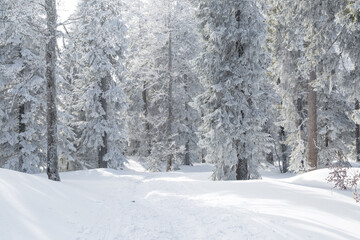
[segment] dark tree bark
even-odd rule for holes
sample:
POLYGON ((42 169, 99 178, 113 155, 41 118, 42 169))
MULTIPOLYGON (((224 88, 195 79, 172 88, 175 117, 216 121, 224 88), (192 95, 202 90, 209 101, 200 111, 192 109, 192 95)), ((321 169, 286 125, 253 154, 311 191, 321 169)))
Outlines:
POLYGON ((274 156, 273 152, 269 152, 271 153, 267 153, 266 156, 266 161, 271 164, 274 165, 274 156))
MULTIPOLYGON (((169 30, 168 43, 168 74, 169 80, 168 87, 167 102, 168 114, 167 121, 166 134, 167 138, 168 146, 170 149, 171 143, 171 130, 173 121, 172 104, 173 87, 172 66, 173 62, 172 49, 172 40, 171 19, 171 13, 170 4, 169 7, 169 13, 168 26, 169 30)), ((172 161, 173 159, 173 155, 171 152, 168 157, 166 171, 171 171, 173 163, 172 161)))
MULTIPOLYGON (((356 144, 356 161, 359 162, 360 162, 360 125, 358 124, 356 124, 355 132, 356 144)), ((355 110, 360 110, 360 104, 358 99, 356 99, 355 102, 355 110)))
POLYGON ((248 166, 247 161, 246 159, 238 158, 238 162, 236 172, 236 179, 239 180, 247 180, 249 179, 248 172, 248 166))
MULTIPOLYGON (((107 92, 109 88, 109 84, 110 76, 108 76, 101 79, 101 86, 100 84, 101 92, 100 99, 99 99, 101 107, 104 111, 103 118, 106 121, 108 117, 107 106, 107 102, 105 97, 105 93, 107 92)), ((98 155, 98 162, 99 168, 107 168, 108 166, 107 161, 104 161, 104 158, 108 151, 108 143, 107 134, 108 133, 104 132, 102 138, 102 144, 99 148, 98 155)))
MULTIPOLYGON (((190 137, 188 133, 187 136, 188 138, 185 145, 185 152, 184 161, 184 165, 191 165, 190 158, 190 137)), ((188 116, 189 112, 189 104, 187 100, 185 102, 185 113, 186 115, 185 120, 185 124, 187 124, 189 126, 188 124, 189 120, 188 116)), ((187 96, 188 93, 188 87, 185 83, 184 87, 184 91, 187 96)), ((185 73, 184 77, 186 83, 187 81, 187 75, 185 73)))
MULTIPOLYGON (((248 167, 248 163, 247 159, 242 157, 241 154, 240 149, 239 143, 240 145, 240 143, 237 139, 235 142, 235 145, 237 153, 237 157, 238 161, 236 165, 236 180, 248 180, 249 178, 248 167)), ((245 148, 245 142, 243 147, 245 148)))
POLYGON ((24 172, 23 166, 24 162, 23 155, 21 151, 23 147, 22 148, 21 141, 23 140, 23 136, 20 135, 26 131, 26 126, 24 122, 23 124, 23 117, 25 113, 25 104, 19 104, 18 114, 18 118, 19 138, 19 170, 23 172, 24 172))
POLYGON ((206 154, 206 150, 204 149, 202 149, 201 154, 201 161, 202 163, 206 163, 206 159, 205 158, 206 154))
POLYGON ((146 140, 145 138, 146 150, 146 156, 150 156, 151 154, 151 148, 150 129, 150 124, 148 120, 148 99, 147 86, 144 82, 142 94, 143 104, 144 123, 145 125, 145 132, 146 140))
POLYGON ((57 136, 57 118, 56 95, 56 39, 57 17, 56 4, 56 0, 45 0, 45 5, 47 26, 47 30, 48 36, 46 46, 46 79, 47 101, 47 173, 49 180, 60 181, 60 177, 58 171, 58 164, 57 145, 58 141, 57 136))
POLYGON ((313 81, 317 80, 316 79, 316 75, 315 71, 310 72, 310 77, 308 81, 308 114, 307 135, 307 161, 309 165, 312 169, 317 169, 317 157, 318 153, 317 144, 317 116, 316 93, 311 85, 313 81))
POLYGON ((284 173, 288 172, 289 165, 289 161, 287 151, 287 146, 288 145, 284 144, 285 139, 286 139, 284 127, 280 127, 280 131, 279 133, 281 142, 281 149, 282 167, 282 173, 284 173))

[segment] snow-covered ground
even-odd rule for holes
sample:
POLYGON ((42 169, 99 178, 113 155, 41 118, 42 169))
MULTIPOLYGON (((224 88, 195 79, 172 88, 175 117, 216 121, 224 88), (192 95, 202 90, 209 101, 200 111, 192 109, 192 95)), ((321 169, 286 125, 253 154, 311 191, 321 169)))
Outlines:
POLYGON ((293 239, 347 239, 360 239, 360 206, 352 198, 351 192, 332 190, 330 184, 326 183, 327 170, 316 171, 299 176, 267 174, 263 180, 223 182, 213 182, 208 179, 212 168, 209 164, 192 167, 181 167, 182 171, 170 173, 155 173, 141 172, 142 167, 132 162, 124 172, 105 169, 61 173, 62 182, 49 182, 44 175, 27 175, 0 168, 0 225, 1 239, 15 239, 38 240, 42 239, 61 240, 82 239, 107 240, 142 239, 146 240, 175 239, 191 240, 202 239, 210 240, 227 239, 243 240, 248 239, 293 239))

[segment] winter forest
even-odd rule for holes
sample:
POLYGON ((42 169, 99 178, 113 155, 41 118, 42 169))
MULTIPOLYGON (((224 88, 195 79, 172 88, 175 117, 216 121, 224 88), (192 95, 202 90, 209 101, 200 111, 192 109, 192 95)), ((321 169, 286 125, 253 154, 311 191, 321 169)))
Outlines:
MULTIPOLYGON (((232 189, 243 186, 236 194, 252 189, 251 185, 234 185, 241 182, 253 182, 261 192, 252 199, 264 198, 268 184, 286 184, 282 181, 298 181, 300 185, 315 179, 325 186, 321 191, 333 191, 354 206, 347 216, 354 219, 360 216, 358 205, 360 198, 357 187, 360 179, 360 128, 360 0, 79 0, 75 10, 64 19, 57 0, 0 0, 0 166, 6 181, 36 181, 31 178, 46 175, 56 182, 76 181, 80 173, 121 176, 139 176, 153 179, 190 174, 191 181, 206 181, 210 195, 222 187, 232 189), (143 168, 143 173, 127 173, 133 165, 143 168), (210 180, 221 181, 223 185, 216 185, 210 180)), ((87 237, 83 235, 77 239, 192 239, 185 235, 150 235, 111 231, 104 235, 89 231, 87 237)), ((238 238, 232 235, 192 235, 193 239, 283 239, 276 235, 257 235, 248 229, 248 235, 238 238)), ((360 230, 354 228, 342 230, 349 235, 309 235, 329 239, 355 239, 360 230)), ((186 191, 174 179, 165 183, 176 192, 186 191)), ((306 239, 290 233, 281 236, 285 239, 306 239)), ((35 239, 49 239, 44 235, 30 235, 35 239)), ((9 239, 20 239, 18 235, 8 235, 9 239)), ((72 234, 61 239, 75 239, 72 234)), ((206 187, 199 184, 199 191, 206 187)), ((318 208, 324 203, 318 200, 318 208)))

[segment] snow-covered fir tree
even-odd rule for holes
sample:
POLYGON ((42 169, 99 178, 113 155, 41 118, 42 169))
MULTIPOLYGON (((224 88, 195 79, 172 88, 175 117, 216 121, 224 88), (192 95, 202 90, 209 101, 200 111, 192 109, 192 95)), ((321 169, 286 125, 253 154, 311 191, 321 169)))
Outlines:
POLYGON ((341 55, 341 62, 340 66, 342 67, 343 76, 338 86, 341 92, 346 96, 348 101, 350 101, 352 106, 354 109, 352 117, 356 124, 355 129, 355 150, 354 155, 356 160, 360 162, 360 103, 359 105, 360 97, 360 83, 359 79, 360 71, 360 54, 358 50, 360 47, 360 43, 359 39, 360 35, 360 1, 358 0, 352 1, 348 0, 345 7, 340 11, 338 12, 336 21, 343 28, 341 33, 339 36, 339 46, 341 55))
POLYGON ((195 58, 199 48, 198 39, 194 26, 193 9, 188 1, 153 1, 151 2, 142 2, 132 3, 132 10, 138 13, 132 23, 131 34, 132 47, 129 56, 129 62, 128 93, 131 100, 129 106, 129 154, 133 154, 146 157, 151 170, 161 170, 164 162, 168 164, 167 170, 171 170, 179 164, 189 164, 198 160, 202 154, 197 144, 198 140, 195 133, 201 117, 198 112, 192 108, 190 102, 201 90, 201 85, 197 80, 197 74, 193 69, 191 60, 195 58))
POLYGON ((77 120, 75 126, 78 137, 78 153, 77 157, 83 159, 85 166, 91 168, 100 167, 121 168, 126 160, 124 155, 125 147, 125 123, 126 97, 123 90, 124 75, 123 56, 125 49, 125 33, 126 29, 121 17, 122 6, 121 2, 91 0, 93 1, 82 1, 77 12, 73 18, 77 19, 70 34, 68 50, 68 57, 72 52, 73 59, 67 63, 74 64, 72 68, 65 68, 73 75, 70 76, 73 87, 73 106, 77 120))
POLYGON ((342 29, 335 21, 335 15, 344 5, 338 2, 308 1, 270 1, 271 7, 268 13, 269 31, 268 45, 272 56, 273 61, 270 71, 273 77, 273 82, 282 100, 280 125, 284 127, 287 136, 286 143, 291 147, 290 162, 290 169, 297 172, 328 164, 330 151, 333 158, 337 158, 347 151, 343 141, 334 140, 340 137, 348 138, 352 133, 348 130, 350 122, 345 110, 347 105, 343 100, 343 97, 336 86, 342 77, 339 70, 340 58, 335 44, 342 29), (335 101, 344 108, 333 107, 335 101), (333 141, 329 147, 329 134, 333 141), (334 132, 334 124, 340 127, 334 132))
POLYGON ((44 17, 44 9, 38 1, 27 2, 29 1, 15 0, 17 1, 3 1, 0 5, 2 18, 0 32, 0 96, 0 151, 1 165, 4 167, 26 172, 33 173, 41 172, 45 167, 46 141, 45 135, 46 125, 46 120, 45 113, 46 109, 45 98, 45 57, 44 52, 45 32, 44 17))
POLYGON ((287 10, 294 8, 294 1, 270 1, 267 14, 268 18, 267 20, 269 25, 268 32, 267 48, 271 54, 272 62, 270 69, 271 82, 278 95, 282 98, 278 108, 280 115, 278 122, 280 129, 280 134, 282 138, 283 144, 289 146, 290 170, 295 171, 301 171, 307 169, 306 158, 306 130, 305 123, 306 117, 305 113, 306 83, 301 76, 298 67, 298 63, 303 55, 303 51, 301 43, 297 34, 302 34, 296 31, 296 22, 290 22, 291 13, 287 10))
POLYGON ((260 161, 265 159, 265 154, 271 141, 269 135, 262 131, 267 118, 259 110, 259 101, 264 93, 261 88, 262 83, 265 79, 266 55, 262 48, 265 31, 264 20, 255 1, 229 1, 200 1, 197 15, 201 21, 200 27, 202 32, 206 47, 199 61, 202 74, 202 81, 206 88, 205 92, 198 97, 197 102, 199 107, 203 112, 202 137, 201 142, 207 151, 206 161, 216 163, 216 169, 213 175, 214 180, 230 180, 234 179, 243 180, 260 177, 257 170, 260 161))

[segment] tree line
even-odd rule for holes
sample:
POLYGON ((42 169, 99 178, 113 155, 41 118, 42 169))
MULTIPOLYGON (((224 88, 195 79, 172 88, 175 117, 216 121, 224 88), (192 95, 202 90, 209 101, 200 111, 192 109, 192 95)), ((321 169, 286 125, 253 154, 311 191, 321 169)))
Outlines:
POLYGON ((60 180, 58 170, 63 171, 96 168, 122 169, 128 157, 134 157, 145 164, 150 171, 176 170, 180 164, 190 165, 197 162, 215 163, 214 180, 246 180, 260 177, 259 168, 275 166, 282 172, 303 172, 353 160, 360 161, 359 47, 360 19, 360 0, 346 0, 342 1, 300 0, 182 0, 130 1, 98 0, 80 1, 74 14, 64 21, 59 21, 55 0, 3 0, 0 4, 0 162, 1 167, 29 173, 47 172, 50 179, 60 180))

